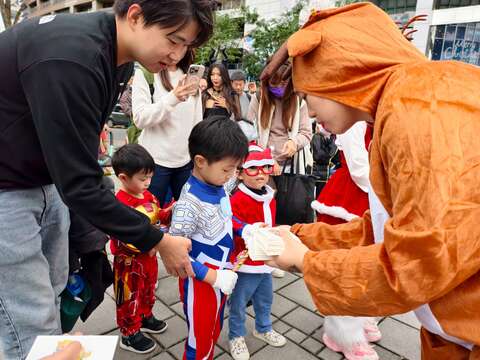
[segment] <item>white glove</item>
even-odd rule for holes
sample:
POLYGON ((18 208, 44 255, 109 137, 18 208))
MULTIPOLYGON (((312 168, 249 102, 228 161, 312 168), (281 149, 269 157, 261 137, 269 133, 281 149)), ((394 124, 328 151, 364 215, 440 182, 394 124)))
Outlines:
POLYGON ((214 288, 218 288, 221 291, 226 295, 230 295, 232 292, 236 284, 238 277, 238 275, 234 272, 230 270, 216 270, 216 280, 214 284, 213 285, 214 288))

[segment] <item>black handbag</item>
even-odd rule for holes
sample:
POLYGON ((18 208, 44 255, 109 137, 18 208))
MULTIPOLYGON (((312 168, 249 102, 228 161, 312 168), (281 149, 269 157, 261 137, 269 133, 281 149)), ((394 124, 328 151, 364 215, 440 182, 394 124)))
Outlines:
MULTIPOLYGON (((311 203, 315 198, 315 184, 316 180, 314 176, 310 174, 300 174, 300 161, 296 161, 296 167, 294 171, 294 157, 290 157, 284 164, 281 175, 273 177, 277 188, 276 199, 277 206, 276 215, 276 225, 292 225, 296 223, 311 223, 315 221, 314 212, 311 207, 311 203), (290 166, 289 172, 286 171, 286 167, 289 162, 290 166)), ((303 149, 304 165, 305 163, 305 149, 303 149)))

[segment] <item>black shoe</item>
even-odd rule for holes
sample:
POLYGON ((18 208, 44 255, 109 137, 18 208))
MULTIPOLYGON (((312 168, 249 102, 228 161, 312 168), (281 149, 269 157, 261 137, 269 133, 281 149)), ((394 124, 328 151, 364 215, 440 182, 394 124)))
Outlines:
POLYGON ((141 331, 145 332, 146 333, 150 333, 157 334, 162 333, 167 329, 168 325, 166 322, 156 319, 152 314, 152 316, 148 318, 144 318, 142 322, 141 331))
POLYGON ((151 339, 147 337, 140 331, 130 336, 126 337, 122 336, 120 344, 120 348, 133 352, 137 353, 142 354, 148 353, 154 350, 156 346, 155 342, 151 339))

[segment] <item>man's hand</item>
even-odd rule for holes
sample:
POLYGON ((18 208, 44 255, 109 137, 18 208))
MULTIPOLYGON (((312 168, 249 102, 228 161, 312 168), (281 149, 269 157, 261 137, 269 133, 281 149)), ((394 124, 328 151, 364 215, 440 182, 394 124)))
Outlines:
POLYGON ((74 341, 61 350, 52 355, 45 357, 39 360, 75 360, 79 359, 82 352, 82 348, 81 344, 77 341, 74 341))
POLYGON ((162 239, 155 247, 155 248, 159 253, 165 266, 167 272, 172 275, 180 278, 193 277, 194 273, 191 264, 189 253, 191 249, 191 240, 183 237, 170 235, 165 233, 162 239))
POLYGON ((257 86, 255 82, 249 82, 248 85, 248 90, 250 94, 255 94, 257 90, 257 86))

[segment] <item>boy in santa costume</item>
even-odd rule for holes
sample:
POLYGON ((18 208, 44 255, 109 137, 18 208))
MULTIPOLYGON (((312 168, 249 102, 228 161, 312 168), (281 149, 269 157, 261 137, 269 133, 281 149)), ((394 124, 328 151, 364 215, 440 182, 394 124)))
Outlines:
MULTIPOLYGON (((278 347, 285 345, 287 339, 272 329, 271 310, 273 298, 272 277, 271 273, 273 268, 265 265, 263 261, 253 261, 248 257, 237 272, 238 280, 230 299, 229 336, 231 357, 236 360, 245 360, 250 358, 244 338, 246 334, 245 323, 247 302, 252 301, 255 313, 255 329, 252 334, 270 345, 278 347)), ((239 254, 247 248, 242 237, 259 226, 275 226, 276 205, 273 189, 267 185, 270 175, 273 171, 274 162, 270 149, 264 149, 252 143, 249 147, 249 153, 238 177, 240 181, 237 191, 231 196, 231 204, 233 216, 233 226, 235 235, 232 259, 236 259, 239 254)))

